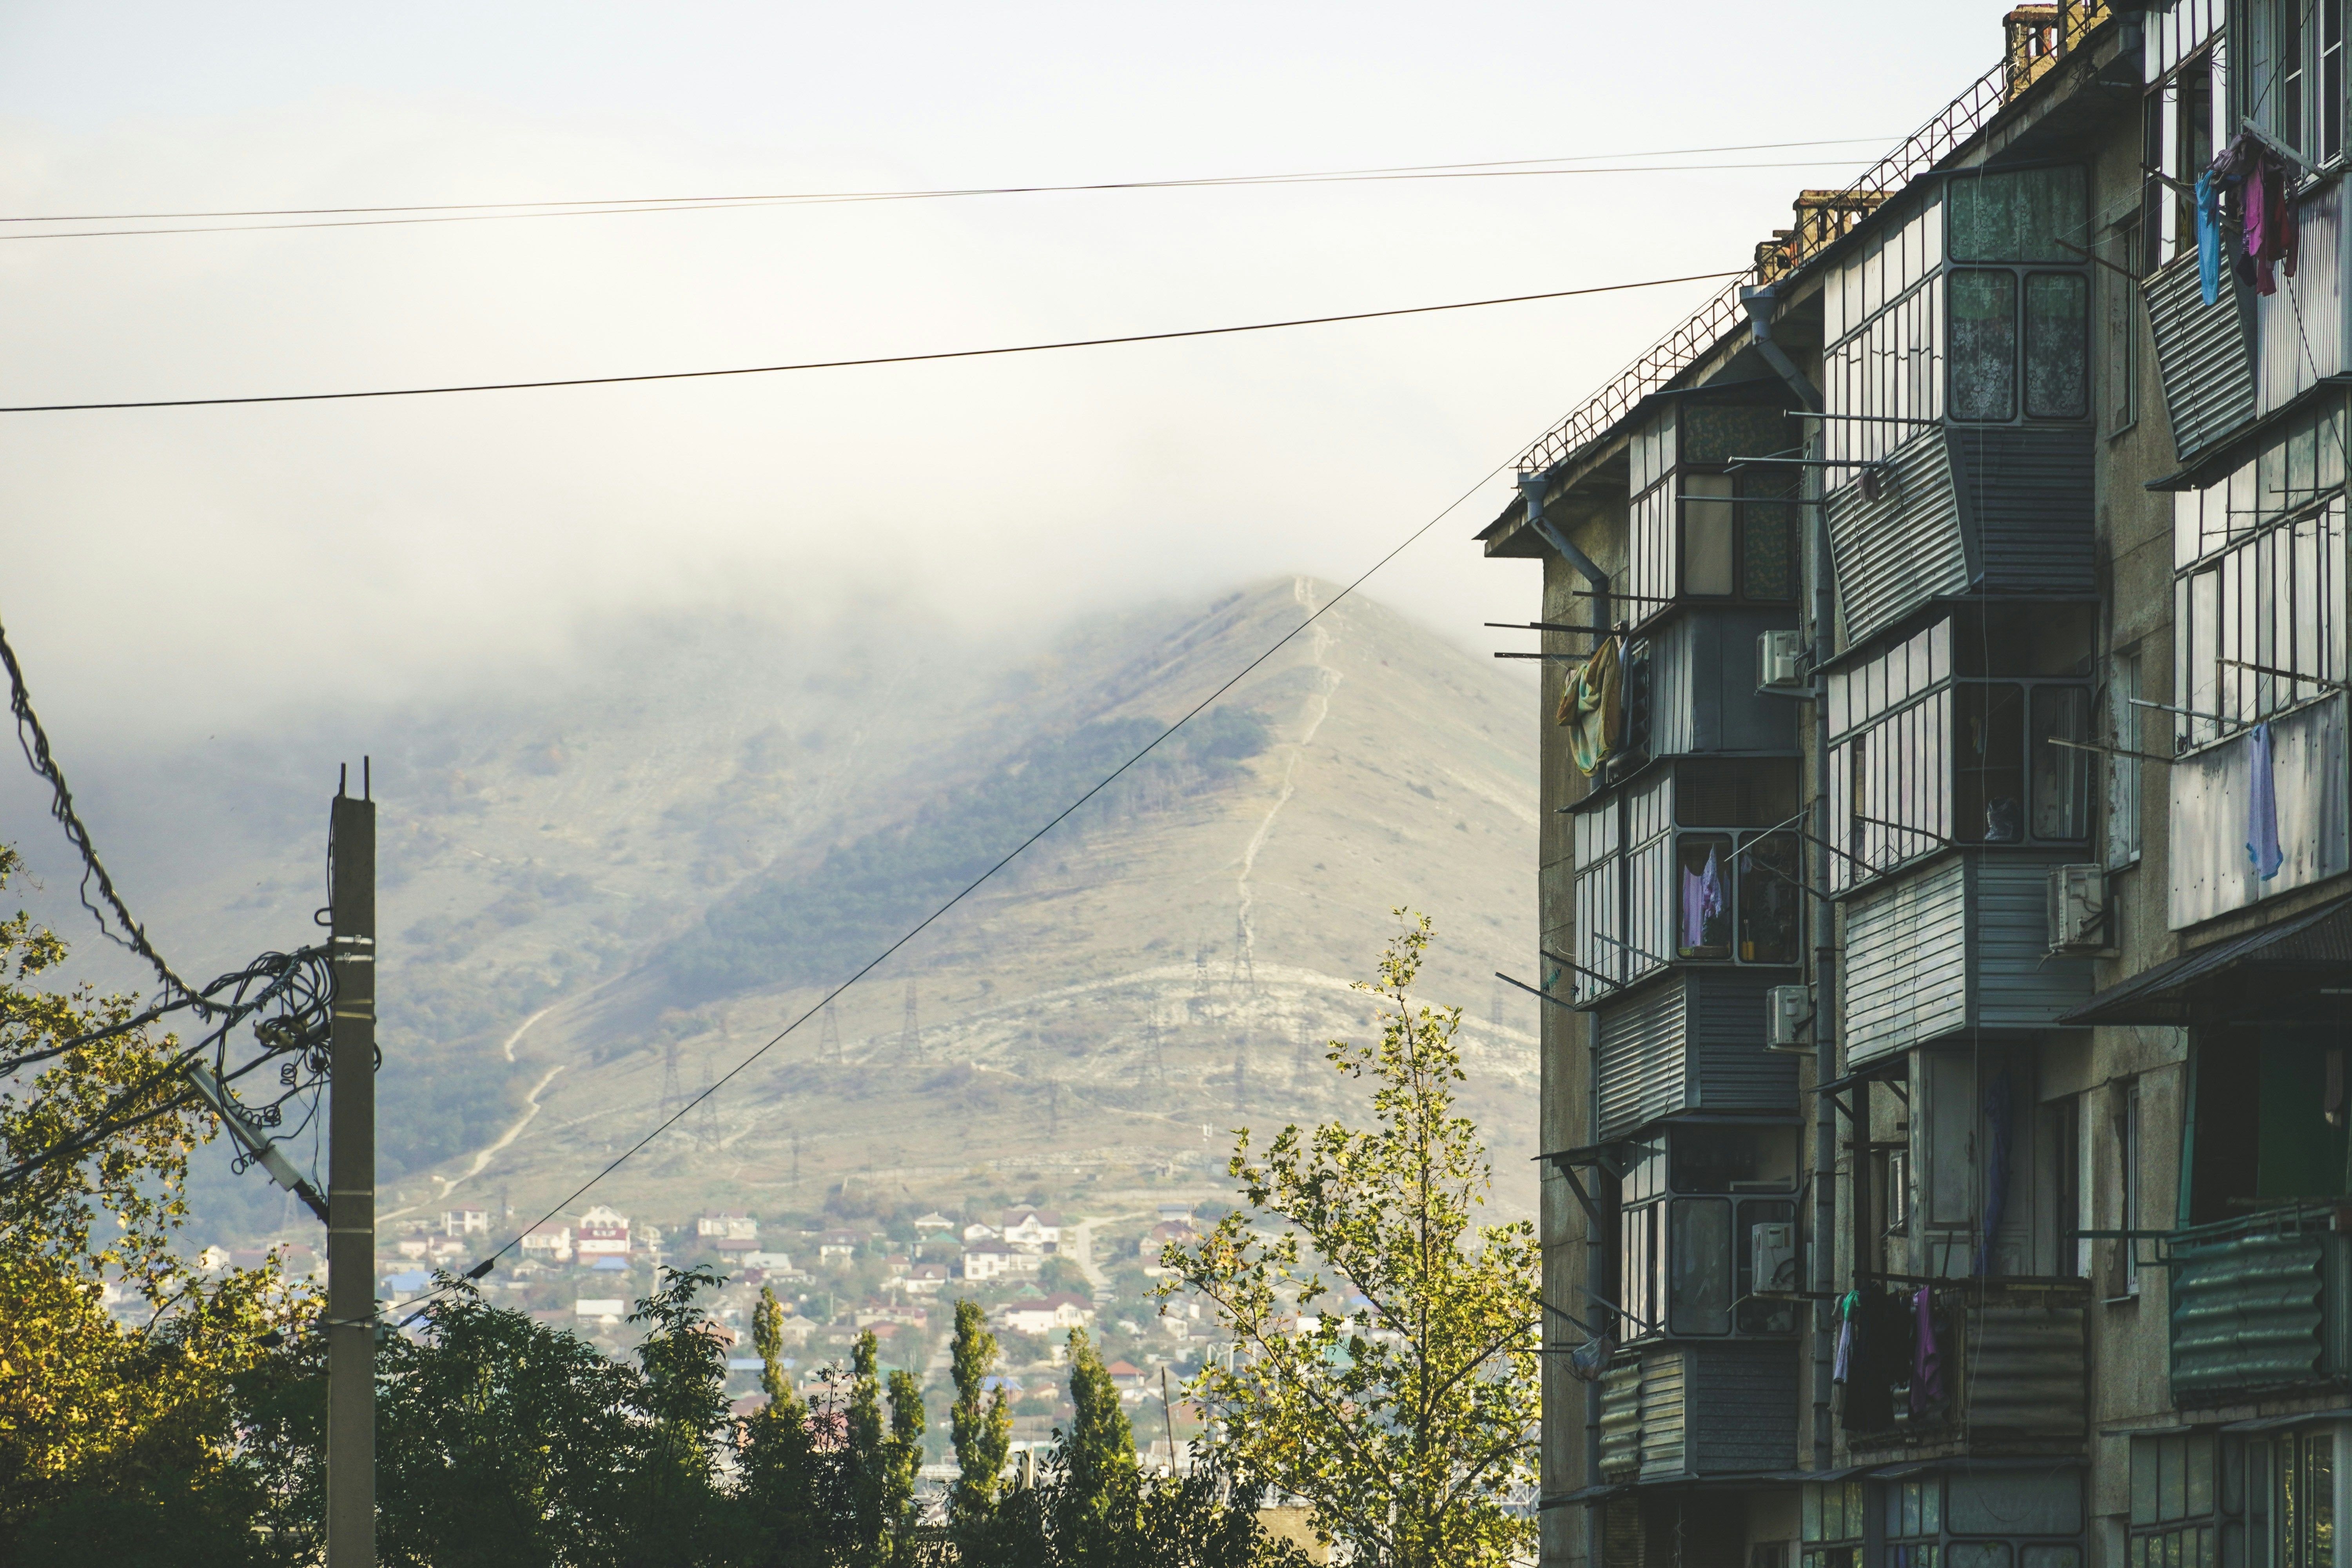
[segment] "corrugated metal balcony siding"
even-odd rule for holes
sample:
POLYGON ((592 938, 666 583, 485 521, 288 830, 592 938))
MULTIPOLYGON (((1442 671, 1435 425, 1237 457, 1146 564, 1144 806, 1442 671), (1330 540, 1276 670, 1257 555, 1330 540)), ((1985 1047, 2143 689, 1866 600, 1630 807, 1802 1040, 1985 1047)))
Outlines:
POLYGON ((1651 635, 1652 721, 1651 755, 1795 752, 1797 702, 1758 694, 1757 642, 1764 630, 1796 626, 1796 614, 1791 610, 1696 608, 1680 615, 1651 635))
POLYGON ((1799 1415, 1797 1345, 1786 1341, 1675 1344, 1622 1352, 1603 1379, 1600 1468, 1611 1481, 1654 1481, 1696 1475, 1788 1469, 1795 1464, 1799 1415))
POLYGON ((2095 592, 2094 432, 2088 425, 1954 427, 1948 433, 1963 540, 1979 586, 1983 592, 2045 595, 2095 592))
POLYGON ((2086 1429, 2087 1313, 2082 1306, 1988 1305, 1973 1310, 1968 1331, 1970 1352, 1965 1418, 1971 1441, 1985 1445, 2081 1441, 2086 1429))
POLYGON ((1949 448, 1937 429, 1927 429, 1895 451, 1879 501, 1864 501, 1858 485, 1847 484, 1829 499, 1830 523, 1843 647, 1863 642, 1929 599, 1965 592, 1972 580, 1971 564, 1964 549, 1949 448))
POLYGON ((2183 757, 2169 770, 2168 922, 2172 930, 2181 929, 2352 870, 2352 819, 2347 819, 2347 800, 2352 800, 2352 769, 2347 769, 2346 704, 2341 696, 2305 707, 2272 722, 2272 781, 2283 862, 2268 880, 2260 879, 2245 850, 2252 781, 2251 731, 2183 757))
POLYGON ((2242 427, 2255 416, 2257 396, 2252 293, 2225 268, 2220 298, 2212 307, 2203 303, 2196 257, 2193 252, 2174 260, 2145 279, 2142 286, 2178 458, 2184 464, 2242 427))
POLYGON ((1600 1008, 1600 1137, 1613 1138, 1663 1117, 1691 1110, 1769 1112, 1796 1109, 1796 1058, 1765 1049, 1766 988, 1788 978, 1786 971, 1698 971, 1675 973, 1622 1003, 1600 1008))
POLYGON ((2347 1282, 2347 1238, 2328 1231, 2312 1229, 2218 1237, 2209 1241, 2175 1242, 2171 1247, 2170 1321, 2172 1396, 2177 1406, 2220 1404, 2263 1393, 2305 1392, 2343 1386, 2348 1363, 2344 1302, 2347 1282))
POLYGON ((1965 1027, 1968 1012, 1966 861, 1955 857, 1852 900, 1845 908, 1844 1025, 1849 1066, 1858 1066, 1965 1027))
POLYGON ((1972 851, 1948 857, 1850 900, 1845 910, 1845 1024, 1849 1066, 1856 1066, 1972 1028, 2015 1030, 2048 1027, 2061 1014, 2087 1001, 2095 990, 2092 961, 2048 953, 2045 878, 2063 854, 1972 851))
POLYGON ((2345 320, 2339 221, 2343 186, 2332 184, 2303 198, 2297 214, 2300 229, 2297 275, 2278 277, 2278 291, 2268 298, 2254 297, 2259 373, 2258 414, 2269 415, 2316 384, 2320 378, 2341 373, 2345 363, 2345 320))

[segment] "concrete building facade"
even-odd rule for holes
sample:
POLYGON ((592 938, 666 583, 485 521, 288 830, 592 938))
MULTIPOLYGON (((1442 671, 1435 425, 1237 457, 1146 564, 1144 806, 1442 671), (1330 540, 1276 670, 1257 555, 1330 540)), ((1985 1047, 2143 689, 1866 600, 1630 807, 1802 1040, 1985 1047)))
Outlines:
POLYGON ((2352 765, 2347 765, 2345 487, 2352 318, 2344 306, 2345 0, 2185 0, 2139 6, 2071 2, 1987 14, 1993 68, 1849 190, 1804 192, 1749 268, 1522 458, 1519 499, 1480 535, 1489 554, 1543 560, 1541 948, 1546 1330, 1541 1512, 1546 1564, 1955 1568, 2334 1564, 2336 1520, 2352 1513, 2352 765))

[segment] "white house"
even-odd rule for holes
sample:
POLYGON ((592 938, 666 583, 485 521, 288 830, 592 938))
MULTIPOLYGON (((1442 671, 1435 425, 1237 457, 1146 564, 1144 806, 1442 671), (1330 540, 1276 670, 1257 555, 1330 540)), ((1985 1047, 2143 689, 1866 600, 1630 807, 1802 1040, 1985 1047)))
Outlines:
POLYGON ((534 1226, 524 1234, 520 1245, 525 1258, 551 1262, 568 1262, 573 1256, 572 1232, 571 1226, 556 1222, 550 1222, 534 1226))
POLYGON ((1058 1250, 1062 1229, 1061 1216, 1055 1211, 1033 1209, 1006 1210, 1003 1217, 1002 1234, 1005 1242, 1018 1251, 1048 1254, 1058 1250))
POLYGON ((1004 1278, 1034 1278, 1042 1271, 1043 1258, 1039 1255, 1016 1252, 1003 1240, 986 1239, 968 1245, 961 1254, 962 1277, 968 1281, 980 1282, 1004 1278))
POLYGON ((699 1215, 696 1223, 696 1234, 698 1240, 729 1256, 757 1251, 760 1220, 740 1211, 720 1211, 699 1215))
POLYGON ((444 1212, 441 1229, 445 1236, 455 1237, 475 1235, 487 1235, 489 1228, 489 1216, 486 1209, 462 1208, 444 1212))
POLYGON ((962 1239, 968 1245, 986 1239, 1001 1239, 1002 1232, 997 1228, 980 1222, 975 1222, 965 1226, 961 1233, 962 1239))
POLYGON ((1034 1302, 1019 1302, 1000 1309, 1000 1321, 1010 1331, 1027 1333, 1049 1333, 1090 1324, 1095 1314, 1091 1304, 1086 1298, 1070 1293, 1059 1293, 1034 1302))
POLYGON ((943 1291, 950 1279, 946 1265, 936 1263, 917 1263, 910 1267, 903 1281, 904 1289, 910 1295, 933 1295, 943 1291))
POLYGON ((824 1233, 820 1238, 818 1250, 820 1262, 846 1262, 854 1258, 858 1247, 858 1237, 856 1232, 845 1230, 835 1230, 824 1233))
POLYGON ((575 1317, 583 1321, 593 1321, 608 1327, 618 1323, 627 1311, 626 1302, 620 1299, 578 1299, 575 1302, 575 1317))
POLYGON ((741 1253, 740 1260, 744 1268, 788 1274, 793 1268, 790 1255, 782 1252, 755 1250, 741 1253))
POLYGON ((626 1259, 632 1252, 630 1224, 627 1217, 605 1206, 597 1205, 582 1215, 574 1231, 574 1249, 581 1260, 591 1263, 606 1257, 626 1259))
POLYGON ((948 1216, 935 1211, 918 1217, 913 1223, 919 1236, 926 1236, 935 1232, 942 1235, 951 1232, 956 1228, 955 1222, 948 1216))

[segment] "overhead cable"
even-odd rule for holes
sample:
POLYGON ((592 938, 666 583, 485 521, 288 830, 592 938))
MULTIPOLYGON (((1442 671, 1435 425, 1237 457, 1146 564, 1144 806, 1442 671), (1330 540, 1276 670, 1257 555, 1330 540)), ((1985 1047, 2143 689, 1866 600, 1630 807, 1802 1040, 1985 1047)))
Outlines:
POLYGON ((1572 298, 1725 279, 1739 275, 1743 269, 1439 304, 1224 326, 994 347, 719 369, 351 391, 0 406, 0 414, 97 411, 339 401, 677 381, 948 361, 1206 337, 1433 313, 1572 298))
POLYGON ((715 210, 753 205, 784 205, 1268 185, 1591 174, 1661 173, 1813 166, 1824 159, 1759 163, 1592 167, 1596 159, 1681 156, 1707 153, 1876 143, 1885 139, 1858 137, 1513 160, 1076 184, 824 192, 743 193, 701 195, 286 208, 0 216, 0 224, 306 217, 355 221, 276 225, 234 225, 225 228, 105 229, 0 237, 54 238, 363 226, 375 223, 458 221, 538 216, 594 216, 601 213, 715 210))

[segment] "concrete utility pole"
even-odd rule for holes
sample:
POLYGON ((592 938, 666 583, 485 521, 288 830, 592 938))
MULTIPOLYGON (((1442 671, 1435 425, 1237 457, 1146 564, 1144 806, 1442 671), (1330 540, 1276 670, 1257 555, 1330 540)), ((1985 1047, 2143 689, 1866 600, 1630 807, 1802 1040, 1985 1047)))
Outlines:
POLYGON ((329 1404, 327 1500, 327 1568, 375 1568, 373 1363, 377 1325, 373 1274, 375 1157, 374 1071, 375 825, 364 760, 362 798, 351 798, 341 787, 331 805, 331 955, 335 988, 331 1039, 328 1261, 329 1404))

